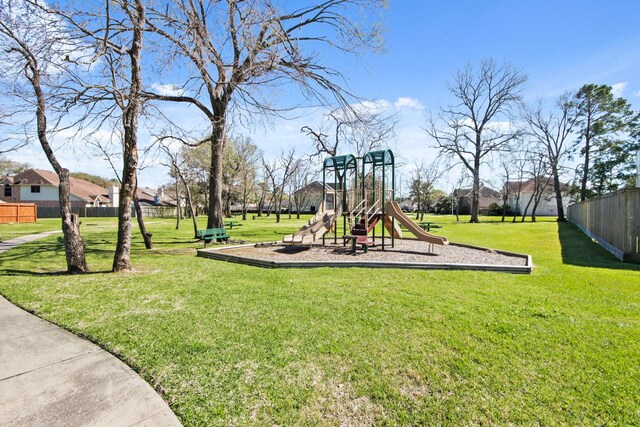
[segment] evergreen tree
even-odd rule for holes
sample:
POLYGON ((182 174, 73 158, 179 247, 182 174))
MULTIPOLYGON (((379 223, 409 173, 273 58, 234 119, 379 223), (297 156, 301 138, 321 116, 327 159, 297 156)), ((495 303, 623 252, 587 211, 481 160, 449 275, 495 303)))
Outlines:
POLYGON ((631 133, 637 125, 637 116, 631 109, 630 105, 626 99, 614 97, 611 86, 606 85, 586 84, 576 94, 576 111, 579 127, 579 136, 580 153, 583 157, 582 165, 578 172, 580 180, 580 200, 615 189, 624 182, 626 176, 629 172, 628 165, 633 162, 632 150, 638 145, 629 138, 631 133))

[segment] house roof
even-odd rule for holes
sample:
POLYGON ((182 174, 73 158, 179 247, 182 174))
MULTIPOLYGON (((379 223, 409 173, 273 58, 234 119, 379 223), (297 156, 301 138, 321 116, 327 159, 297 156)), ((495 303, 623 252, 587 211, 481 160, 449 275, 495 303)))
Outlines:
POLYGON ((138 187, 136 193, 137 196, 140 203, 144 204, 160 206, 176 206, 175 201, 171 200, 171 198, 164 194, 163 195, 164 191, 160 191, 156 189, 142 187, 138 187), (156 195, 158 197, 158 201, 156 204, 156 195))
MULTIPOLYGON (((499 198, 500 194, 499 192, 482 184, 480 186, 480 197, 495 198, 499 198)), ((471 197, 473 192, 473 188, 465 188, 463 189, 456 189, 454 193, 456 197, 471 197)))
MULTIPOLYGON (((535 184, 535 178, 531 178, 523 182, 517 181, 511 181, 506 184, 509 192, 512 193, 517 193, 520 187, 520 192, 526 193, 530 193, 534 192, 535 184)), ((543 181, 548 180, 548 184, 547 185, 549 191, 553 188, 553 181, 551 177, 545 177, 540 177, 543 181)), ((561 191, 567 191, 571 188, 568 184, 560 182, 561 191)))
MULTIPOLYGON (((292 194, 296 194, 300 192, 322 192, 323 188, 323 186, 321 182, 317 180, 314 180, 298 190, 292 194)), ((329 190, 333 190, 335 186, 334 183, 327 183, 326 185, 326 189, 329 190)))
MULTIPOLYGON (((70 183, 71 187, 70 191, 72 195, 86 202, 93 202, 97 200, 101 202, 109 202, 108 190, 102 187, 87 181, 78 178, 70 177, 70 183)), ((30 169, 13 176, 14 185, 48 185, 59 186, 59 179, 56 173, 49 171, 34 169, 30 169)))

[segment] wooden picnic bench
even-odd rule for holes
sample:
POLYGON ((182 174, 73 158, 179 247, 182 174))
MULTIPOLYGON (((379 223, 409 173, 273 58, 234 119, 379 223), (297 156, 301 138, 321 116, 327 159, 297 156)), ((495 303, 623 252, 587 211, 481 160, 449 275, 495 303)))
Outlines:
POLYGON ((215 240, 216 241, 224 240, 227 241, 231 237, 227 232, 226 228, 214 228, 210 229, 206 229, 198 230, 198 239, 204 241, 205 247, 209 243, 215 240))
POLYGON ((432 229, 442 228, 442 226, 433 222, 427 221, 423 221, 418 223, 418 225, 424 230, 428 232, 432 229))
POLYGON ((224 223, 225 227, 230 227, 228 228, 232 229, 235 227, 239 227, 243 225, 242 223, 235 221, 227 221, 225 222, 224 223))

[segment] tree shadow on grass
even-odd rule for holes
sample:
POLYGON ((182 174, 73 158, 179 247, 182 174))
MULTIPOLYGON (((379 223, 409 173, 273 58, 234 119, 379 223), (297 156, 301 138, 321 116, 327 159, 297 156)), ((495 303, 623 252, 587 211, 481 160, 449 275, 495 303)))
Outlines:
POLYGON ((561 246, 561 251, 563 263, 577 266, 592 267, 636 271, 640 271, 640 265, 631 263, 625 263, 621 261, 585 234, 573 224, 568 222, 558 222, 558 233, 561 246))
MULTIPOLYGON (((65 257, 64 239, 60 237, 55 240, 49 241, 38 241, 26 243, 18 246, 0 254, 2 261, 15 261, 37 257, 44 257, 46 252, 49 258, 56 257, 65 257)), ((102 241, 93 241, 88 243, 85 253, 88 256, 112 256, 114 251, 112 243, 106 240, 102 241)))
MULTIPOLYGON (((47 277, 66 276, 70 276, 66 270, 52 271, 37 271, 14 269, 7 269, 3 271, 3 275, 8 276, 26 276, 47 277)), ((108 274, 113 272, 110 270, 99 270, 97 271, 91 271, 84 273, 74 275, 79 276, 101 274, 108 274)))

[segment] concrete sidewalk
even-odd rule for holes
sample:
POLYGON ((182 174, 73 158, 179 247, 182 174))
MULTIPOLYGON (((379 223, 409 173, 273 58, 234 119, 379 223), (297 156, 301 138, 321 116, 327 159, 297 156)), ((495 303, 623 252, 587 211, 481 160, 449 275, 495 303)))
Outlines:
POLYGON ((27 235, 11 239, 4 241, 0 241, 0 253, 4 252, 18 245, 36 240, 53 234, 61 233, 61 229, 56 231, 52 231, 39 233, 40 234, 27 235))
MULTIPOLYGON (((152 388, 124 363, 99 347, 27 312, 17 307, 0 296, 0 426, 177 426, 181 425, 168 406, 152 388)), ((16 245, 16 239, 3 242, 0 253, 16 245)), ((35 239, 24 236, 19 243, 35 239)))

